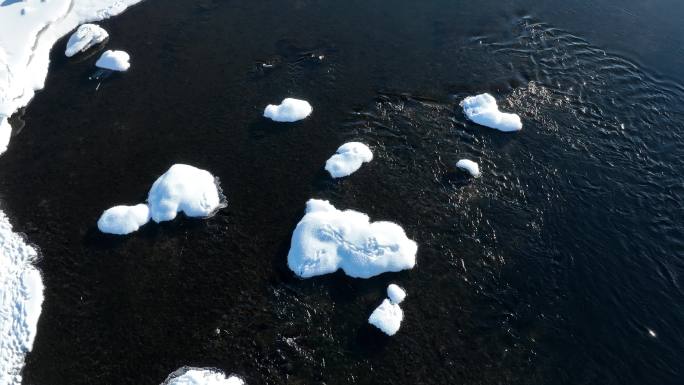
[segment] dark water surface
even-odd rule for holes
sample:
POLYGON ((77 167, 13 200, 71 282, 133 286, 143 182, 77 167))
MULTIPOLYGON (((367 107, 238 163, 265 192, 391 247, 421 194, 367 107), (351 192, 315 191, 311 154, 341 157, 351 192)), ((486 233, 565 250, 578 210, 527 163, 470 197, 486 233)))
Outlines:
POLYGON ((213 1, 149 0, 102 24, 112 35, 107 47, 131 52, 132 70, 97 83, 89 80, 95 58, 66 60, 57 45, 45 90, 38 94, 23 116, 26 123, 0 161, 0 200, 16 229, 41 248, 46 295, 35 346, 26 363, 24 384, 158 384, 180 365, 211 366, 239 374, 253 384, 682 384, 684 345, 684 208, 684 99, 683 4, 675 1, 555 1, 536 4, 526 1, 213 1), (285 264, 291 233, 310 197, 328 199, 339 208, 355 208, 378 220, 396 220, 420 246, 416 269, 360 281, 338 274, 306 280, 296 279, 285 264), (125 237, 104 236, 94 226, 104 208, 143 201, 152 182, 173 163, 190 163, 219 176, 230 205, 209 220, 178 219, 125 237), (464 96, 487 91, 495 95, 504 109, 519 112, 525 125, 521 133, 505 134, 468 123, 457 105, 464 96), (363 140, 373 148, 376 159, 349 178, 333 182, 322 169, 325 160, 346 140, 363 140), (366 324, 369 313, 381 302, 390 281, 407 288, 402 329, 389 339, 366 324), (288 126, 260 118, 264 106, 288 96, 305 98, 315 106, 311 118, 288 126), (453 164, 463 156, 479 161, 484 176, 473 181, 454 171, 453 164))

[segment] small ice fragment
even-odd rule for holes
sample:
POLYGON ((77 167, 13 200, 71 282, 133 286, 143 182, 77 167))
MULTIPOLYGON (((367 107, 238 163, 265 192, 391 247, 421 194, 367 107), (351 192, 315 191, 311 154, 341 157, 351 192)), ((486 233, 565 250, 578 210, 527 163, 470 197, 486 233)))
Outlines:
POLYGON ((522 129, 522 123, 519 116, 516 114, 500 112, 496 101, 494 97, 487 93, 475 96, 471 96, 464 99, 460 104, 463 108, 464 112, 468 119, 478 124, 506 132, 517 131, 522 129))
POLYGON ((653 330, 649 328, 650 329, 647 329, 648 332, 651 337, 656 338, 657 336, 656 332, 653 330))
POLYGON ((96 63, 97 67, 114 71, 126 71, 131 67, 129 62, 130 58, 129 54, 123 51, 107 50, 101 56, 96 63))
POLYGON ((402 288, 395 284, 390 284, 387 289, 387 294, 390 300, 393 304, 399 304, 405 299, 406 295, 406 293, 402 288))
POLYGON ((102 28, 94 24, 83 24, 73 33, 69 39, 66 47, 65 54, 67 57, 71 57, 80 52, 83 52, 96 45, 101 43, 108 38, 108 33, 102 28))
POLYGON ((190 217, 208 217, 223 205, 216 178, 209 172, 192 166, 181 164, 175 164, 165 173, 156 180, 149 191, 148 198, 151 218, 157 223, 174 219, 179 211, 190 217))
POLYGON ((382 303, 373 311, 368 320, 370 324, 378 328, 389 336, 393 336, 400 328, 403 317, 403 312, 398 304, 392 304, 389 299, 384 299, 382 303))
POLYGON ((457 167, 470 173, 470 175, 476 178, 480 176, 481 174, 480 172, 478 163, 475 162, 468 159, 461 159, 456 163, 456 167, 457 167))
POLYGON ((293 122, 304 119, 312 113, 313 108, 307 101, 291 98, 287 98, 282 101, 280 105, 272 105, 270 104, 265 108, 263 116, 277 122, 293 122))
POLYGON ((217 369, 209 368, 202 368, 184 367, 169 375, 162 385, 244 385, 244 381, 238 377, 234 375, 228 377, 222 372, 217 369))
POLYGON ((150 218, 150 212, 147 204, 139 204, 134 206, 127 206, 123 205, 115 206, 104 211, 97 223, 99 230, 104 233, 123 235, 137 231, 140 227, 148 222, 150 218))
POLYGON ((348 142, 339 147, 336 152, 326 163, 325 168, 333 178, 347 177, 359 169, 364 162, 370 162, 373 158, 373 154, 369 147, 362 143, 358 142, 348 142))

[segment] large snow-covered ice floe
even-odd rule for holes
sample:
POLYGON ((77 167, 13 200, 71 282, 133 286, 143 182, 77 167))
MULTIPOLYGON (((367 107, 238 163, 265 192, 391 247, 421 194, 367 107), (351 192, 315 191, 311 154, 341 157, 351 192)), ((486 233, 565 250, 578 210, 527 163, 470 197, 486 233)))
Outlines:
POLYGON ((522 123, 520 118, 517 114, 500 112, 496 101, 494 97, 487 93, 474 96, 466 97, 460 104, 463 108, 464 112, 468 119, 478 124, 506 132, 517 131, 522 129, 522 123))
POLYGON ((395 284, 390 284, 387 289, 387 292, 389 299, 384 299, 382 303, 373 311, 368 320, 368 322, 390 336, 394 335, 400 328, 403 318, 403 312, 399 304, 403 301, 406 296, 405 291, 395 284))
POLYGON ((21 370, 24 364, 24 357, 32 348, 37 329, 37 323, 42 309, 43 297, 43 283, 40 273, 34 266, 37 256, 36 250, 25 242, 22 237, 12 231, 12 226, 4 213, 0 210, 0 385, 20 385, 22 381, 21 370))
POLYGON ((162 385, 244 385, 244 381, 235 375, 227 376, 220 370, 211 368, 204 368, 184 367, 169 375, 162 385))
POLYGON ((456 163, 456 167, 463 170, 467 171, 470 175, 476 178, 480 176, 481 175, 478 163, 468 159, 461 159, 456 163))
POLYGON ((108 33, 104 29, 97 25, 93 24, 83 24, 70 36, 65 50, 65 54, 67 57, 71 57, 81 52, 84 52, 90 48, 105 41, 108 37, 108 33))
POLYGON ((339 147, 336 152, 326 163, 325 168, 333 178, 345 177, 352 174, 360 168, 363 163, 372 161, 373 157, 373 153, 367 145, 359 142, 348 142, 339 147))
POLYGON ((150 214, 149 207, 145 204, 139 204, 134 206, 129 206, 123 205, 115 206, 104 211, 97 223, 98 229, 104 233, 123 235, 131 233, 138 230, 142 226, 148 222, 150 218, 150 214))
POLYGON ((367 278, 387 272, 394 272, 413 268, 416 262, 417 244, 408 238, 400 225, 391 222, 381 221, 371 223, 368 215, 352 210, 341 211, 325 200, 310 199, 307 203, 305 215, 297 225, 293 233, 288 258, 288 266, 298 276, 305 278, 331 273, 341 268, 350 277, 367 278))
POLYGON ((96 62, 96 66, 100 68, 109 70, 113 71, 117 71, 121 72, 126 71, 130 68, 130 57, 128 53, 124 51, 110 50, 106 50, 96 62))
POLYGON ((174 219, 179 211, 190 217, 208 217, 225 205, 219 188, 217 179, 208 171, 184 164, 175 164, 165 173, 156 180, 149 191, 148 200, 151 218, 157 223, 174 219))
POLYGON ((287 98, 282 101, 280 105, 272 105, 270 104, 265 108, 263 116, 277 122, 293 122, 305 119, 307 117, 312 113, 313 108, 307 101, 291 98, 287 98))
POLYGON ((81 24, 105 19, 120 14, 128 7, 142 0, 49 0, 25 0, 6 4, 0 7, 0 120, 11 116, 16 110, 27 105, 36 91, 43 88, 49 65, 49 56, 50 50, 57 40, 81 24))

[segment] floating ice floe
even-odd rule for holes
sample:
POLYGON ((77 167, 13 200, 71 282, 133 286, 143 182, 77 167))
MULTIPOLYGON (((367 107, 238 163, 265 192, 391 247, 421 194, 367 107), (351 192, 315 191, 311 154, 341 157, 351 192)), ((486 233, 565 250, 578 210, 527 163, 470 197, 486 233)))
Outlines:
POLYGON ((90 48, 105 41, 108 37, 108 33, 104 29, 97 25, 93 24, 83 24, 72 34, 67 43, 65 54, 67 57, 71 57, 81 52, 84 52, 90 48))
POLYGON ((216 178, 209 172, 192 166, 181 164, 175 164, 165 173, 156 180, 149 191, 148 200, 151 218, 157 223, 172 220, 176 217, 179 211, 190 217, 207 217, 224 205, 216 178))
POLYGON ((16 110, 27 105, 36 91, 43 88, 48 69, 50 50, 57 40, 81 24, 105 19, 121 13, 128 7, 142 0, 91 0, 83 1, 61 0, 25 0, 0 6, 0 120, 10 117, 16 110))
POLYGON ((98 228, 101 232, 120 235, 128 234, 138 230, 142 226, 148 222, 150 218, 150 212, 147 204, 140 204, 133 206, 127 206, 123 205, 115 206, 104 211, 97 223, 98 228))
POLYGON ((113 71, 117 71, 121 72, 126 71, 130 68, 130 58, 129 54, 124 51, 110 50, 106 50, 96 62, 96 66, 99 68, 105 69, 113 71))
POLYGON ((480 172, 478 163, 468 159, 461 159, 456 163, 456 167, 463 170, 467 171, 470 175, 476 178, 480 176, 481 174, 480 172))
POLYGON ((265 108, 263 116, 277 122, 294 122, 307 118, 312 112, 313 108, 307 101, 291 98, 287 98, 282 101, 280 105, 272 105, 270 104, 265 108))
POLYGON ((348 142, 339 147, 336 152, 326 163, 325 168, 333 178, 347 177, 359 169, 364 162, 370 162, 373 158, 373 154, 369 147, 362 143, 358 142, 348 142))
POLYGON ((11 136, 12 129, 6 117, 0 117, 0 154, 4 153, 7 149, 11 136))
POLYGON ((390 336, 394 335, 400 328, 403 317, 403 312, 399 305, 403 301, 406 296, 405 291, 395 284, 388 285, 387 291, 389 299, 384 299, 382 303, 373 311, 368 320, 368 322, 390 336))
POLYGON ((517 114, 500 112, 496 101, 494 97, 487 93, 474 96, 466 97, 460 104, 463 108, 464 112, 468 119, 478 124, 506 132, 517 131, 522 129, 522 123, 520 118, 517 114))
POLYGON ((367 278, 387 272, 394 272, 413 268, 416 262, 417 244, 408 238, 401 226, 391 222, 381 221, 371 223, 368 215, 352 210, 339 211, 327 201, 314 199, 307 201, 305 214, 294 230, 288 255, 288 266, 298 276, 305 278, 331 273, 341 268, 350 277, 367 278))
POLYGON ((42 308, 44 287, 40 273, 34 266, 37 258, 37 251, 25 242, 22 237, 12 231, 12 227, 4 213, 0 210, 0 385, 20 385, 22 381, 21 370, 24 364, 25 356, 32 348, 37 329, 37 324, 42 308))
POLYGON ((233 375, 227 377, 224 373, 219 370, 210 368, 202 368, 184 367, 169 375, 162 385, 244 385, 244 381, 238 377, 233 375))

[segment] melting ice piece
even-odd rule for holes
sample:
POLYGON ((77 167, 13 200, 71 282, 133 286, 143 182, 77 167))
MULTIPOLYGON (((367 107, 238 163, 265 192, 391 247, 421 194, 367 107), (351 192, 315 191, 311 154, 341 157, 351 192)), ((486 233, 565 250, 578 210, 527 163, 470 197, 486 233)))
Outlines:
POLYGON ((65 54, 67 57, 71 57, 80 52, 83 52, 92 47, 105 41, 108 37, 108 33, 102 28, 94 24, 83 24, 73 33, 69 39, 66 47, 65 54))
POLYGON ((468 172, 472 176, 476 178, 480 176, 481 174, 480 172, 478 163, 475 162, 468 159, 461 159, 456 163, 456 167, 457 167, 468 172))
POLYGON ((148 222, 150 218, 150 212, 147 204, 140 204, 133 206, 129 206, 121 205, 110 208, 104 211, 97 223, 99 230, 104 233, 122 235, 131 233, 138 230, 142 226, 148 222))
POLYGON ((406 295, 406 293, 402 288, 395 284, 390 284, 387 289, 387 293, 388 297, 393 304, 399 304, 405 299, 406 295))
POLYGON ((296 275, 305 278, 332 273, 341 268, 350 277, 367 278, 387 272, 394 272, 413 268, 416 262, 417 244, 408 238, 401 226, 391 222, 381 221, 371 223, 368 215, 352 210, 339 211, 329 201, 310 199, 306 206, 306 213, 294 230, 288 255, 288 266, 296 275))
POLYGON ((293 122, 304 119, 312 113, 313 108, 307 101, 291 98, 287 98, 282 101, 280 105, 272 105, 270 104, 265 108, 263 116, 277 122, 293 122))
POLYGON ((226 204, 222 201, 217 179, 209 172, 192 166, 181 164, 175 164, 165 173, 156 180, 149 191, 148 200, 151 218, 157 223, 174 219, 179 211, 190 217, 207 217, 226 204))
POLYGON ((6 151, 9 144, 12 130, 11 126, 6 118, 0 116, 0 155, 6 151))
POLYGON ((121 71, 119 72, 127 71, 130 67, 130 56, 124 51, 106 50, 101 56, 96 63, 96 66, 99 68, 105 69, 113 71, 121 71))
POLYGON ((400 327, 403 319, 403 312, 398 304, 394 304, 388 299, 384 299, 382 303, 373 311, 368 320, 370 324, 378 328, 389 336, 396 334, 400 327))
POLYGON ((244 385, 244 381, 238 377, 233 375, 226 377, 224 373, 217 369, 209 368, 202 368, 184 367, 169 375, 162 385, 244 385))
POLYGON ((475 96, 466 97, 460 104, 463 108, 464 112, 468 119, 478 124, 506 132, 517 131, 522 129, 522 123, 519 116, 516 114, 500 112, 496 101, 492 95, 486 93, 475 96))
POLYGON ((333 178, 347 177, 359 169, 364 162, 370 162, 373 158, 373 154, 369 147, 362 143, 358 142, 348 142, 339 147, 336 152, 326 163, 325 168, 333 178))

